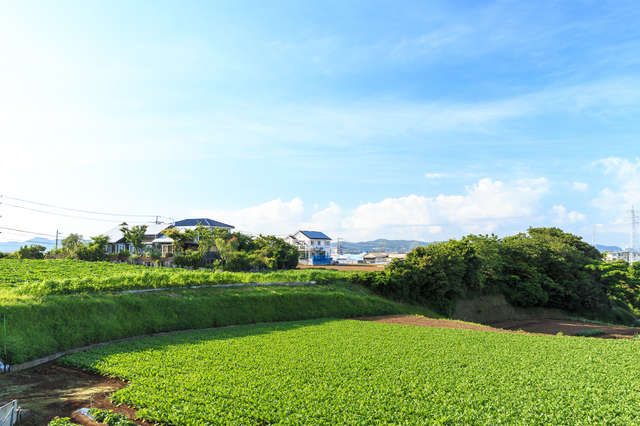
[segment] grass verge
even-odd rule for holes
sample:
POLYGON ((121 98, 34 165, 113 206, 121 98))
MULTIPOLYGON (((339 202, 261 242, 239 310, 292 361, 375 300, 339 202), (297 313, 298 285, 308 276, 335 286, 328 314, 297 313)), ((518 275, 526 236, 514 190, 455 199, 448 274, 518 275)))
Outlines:
POLYGON ((56 295, 40 297, 0 294, 0 316, 6 315, 7 327, 7 354, 0 352, 0 358, 11 364, 15 364, 77 347, 129 337, 153 333, 254 323, 287 321, 318 318, 350 318, 362 316, 401 314, 416 314, 434 317, 439 316, 428 310, 392 302, 377 296, 357 285, 345 282, 310 286, 282 286, 192 289, 178 289, 149 293, 73 295, 56 295))

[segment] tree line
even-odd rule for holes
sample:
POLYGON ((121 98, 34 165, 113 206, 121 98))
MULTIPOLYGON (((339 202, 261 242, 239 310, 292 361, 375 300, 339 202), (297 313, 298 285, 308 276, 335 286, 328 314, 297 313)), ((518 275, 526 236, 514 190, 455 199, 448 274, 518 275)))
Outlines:
POLYGON ((529 228, 527 232, 504 238, 493 235, 470 235, 458 240, 453 239, 412 250, 404 260, 394 260, 380 273, 368 273, 353 278, 359 283, 388 298, 427 305, 445 315, 450 316, 459 298, 485 294, 502 294, 514 306, 529 307, 537 306, 559 308, 578 313, 605 312, 628 306, 634 309, 640 308, 640 262, 630 265, 623 261, 607 263, 602 260, 602 254, 579 237, 555 228, 529 228))
MULTIPOLYGON (((237 272, 242 271, 253 271, 295 268, 298 263, 299 253, 296 247, 275 236, 262 236, 256 237, 240 232, 232 232, 223 228, 208 228, 198 224, 195 229, 184 229, 169 228, 161 232, 172 240, 175 253, 172 253, 174 265, 182 267, 200 267, 205 266, 237 272)), ((82 235, 73 233, 61 241, 61 247, 52 250, 45 256, 51 258, 69 258, 88 261, 103 261, 110 258, 106 251, 109 238, 103 235, 92 237, 90 241, 84 241, 82 235)), ((137 225, 130 228, 124 224, 120 229, 126 241, 134 247, 135 253, 122 252, 117 255, 126 256, 131 260, 137 260, 141 254, 154 258, 159 258, 162 254, 160 250, 146 245, 143 241, 148 225, 137 225)), ((46 247, 33 245, 29 247, 25 245, 17 251, 5 256, 10 258, 25 259, 44 259, 46 247)))

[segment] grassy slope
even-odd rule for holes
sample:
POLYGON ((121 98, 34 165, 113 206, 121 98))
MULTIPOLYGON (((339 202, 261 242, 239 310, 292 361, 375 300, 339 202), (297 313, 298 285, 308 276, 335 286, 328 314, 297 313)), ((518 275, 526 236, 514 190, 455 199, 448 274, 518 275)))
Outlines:
POLYGON ((282 286, 227 288, 179 289, 150 293, 49 296, 41 297, 0 294, 0 315, 6 315, 8 338, 8 360, 12 365, 61 351, 90 344, 158 332, 204 328, 231 325, 330 317, 347 318, 361 316, 414 313, 430 316, 438 316, 429 311, 392 302, 374 295, 358 286, 347 283, 288 287, 282 286))
POLYGON ((101 262, 88 262, 73 260, 16 260, 0 259, 0 291, 21 295, 37 296, 96 293, 140 289, 169 288, 236 283, 277 282, 296 282, 311 281, 324 282, 347 281, 356 271, 339 271, 319 269, 291 270, 254 273, 242 273, 205 270, 191 270, 168 268, 158 268, 101 262))

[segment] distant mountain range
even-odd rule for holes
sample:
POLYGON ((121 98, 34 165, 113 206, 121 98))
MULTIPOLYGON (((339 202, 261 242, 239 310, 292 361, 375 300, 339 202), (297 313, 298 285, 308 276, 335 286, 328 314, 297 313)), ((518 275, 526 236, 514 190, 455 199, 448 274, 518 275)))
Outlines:
MULTIPOLYGON (((26 241, 18 242, 16 241, 0 242, 0 252, 11 253, 18 250, 25 245, 29 246, 32 245, 41 245, 47 248, 47 251, 56 247, 55 240, 52 240, 44 238, 37 237, 26 241)), ((60 239, 58 242, 58 247, 61 247, 60 239)))
MULTIPOLYGON (((364 251, 371 253, 376 252, 399 253, 407 253, 416 247, 432 244, 432 242, 426 242, 414 240, 398 240, 376 239, 378 240, 363 242, 355 242, 341 241, 340 245, 344 253, 360 253, 364 251)), ((621 251, 622 248, 615 246, 609 246, 596 244, 596 248, 601 252, 608 251, 621 251)), ((336 247, 338 243, 333 243, 331 247, 336 247)))
POLYGON ((617 246, 608 246, 604 245, 596 244, 596 248, 601 252, 610 251, 622 251, 622 248, 617 246))
MULTIPOLYGON (((429 245, 431 242, 426 242, 414 240, 396 240, 376 239, 378 240, 363 242, 353 242, 341 241, 340 245, 344 253, 360 253, 364 251, 371 253, 376 252, 399 253, 407 253, 416 247, 429 245)), ((333 243, 331 247, 336 247, 338 243, 333 243)))

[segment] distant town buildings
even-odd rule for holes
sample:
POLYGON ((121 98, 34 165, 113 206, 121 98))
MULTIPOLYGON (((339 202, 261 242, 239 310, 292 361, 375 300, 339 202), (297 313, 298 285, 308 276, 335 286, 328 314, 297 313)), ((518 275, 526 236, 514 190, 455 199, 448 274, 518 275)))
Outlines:
POLYGON ((618 251, 608 252, 606 255, 605 259, 608 263, 609 262, 620 260, 624 260, 630 263, 630 259, 632 251, 630 250, 626 250, 624 251, 618 251))

